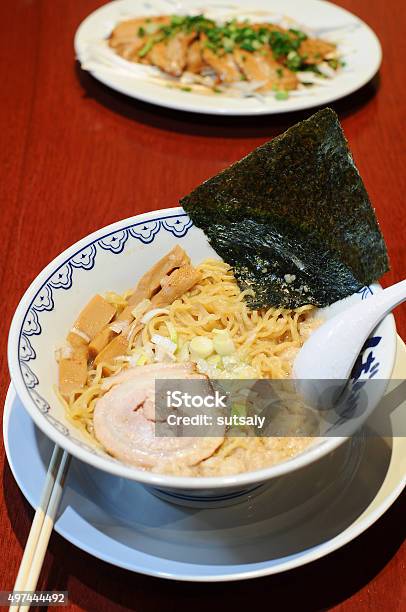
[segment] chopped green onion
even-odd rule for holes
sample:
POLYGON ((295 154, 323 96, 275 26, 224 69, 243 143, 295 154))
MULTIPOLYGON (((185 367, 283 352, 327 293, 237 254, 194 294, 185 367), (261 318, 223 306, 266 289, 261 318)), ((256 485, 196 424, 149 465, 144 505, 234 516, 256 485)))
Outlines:
POLYGON ((195 336, 190 342, 190 350, 193 356, 201 359, 205 359, 212 354, 214 349, 213 345, 213 341, 209 338, 204 336, 195 336))
POLYGON ((205 46, 214 52, 218 51, 217 50, 217 46, 212 42, 208 40, 206 41, 205 42, 205 46))
POLYGON ((138 366, 142 366, 146 364, 147 360, 147 356, 144 354, 142 354, 138 359, 136 362, 137 367, 138 366))
POLYGON ((275 94, 275 99, 280 101, 287 100, 289 96, 288 92, 283 90, 279 91, 278 90, 275 94))
POLYGON ((216 328, 213 332, 214 336, 213 340, 214 348, 217 353, 222 356, 230 355, 236 351, 235 347, 234 342, 232 338, 229 334, 227 330, 216 330, 216 328))
POLYGON ((240 47, 244 50, 251 52, 255 51, 255 48, 254 48, 252 43, 248 40, 244 40, 240 45, 240 47))
POLYGON ((328 60, 327 60, 330 67, 335 70, 344 66, 345 66, 345 62, 337 58, 332 58, 328 60))
POLYGON ((228 53, 233 51, 235 44, 234 40, 233 40, 230 38, 225 37, 222 42, 225 50, 228 53))
POLYGON ((308 37, 305 33, 301 31, 296 29, 291 28, 290 27, 289 32, 293 34, 301 41, 303 41, 307 39, 308 37))
POLYGON ((176 26, 183 25, 185 22, 185 18, 181 16, 173 15, 171 19, 171 24, 172 26, 176 26))
POLYGON ((287 59, 286 64, 289 69, 294 71, 300 68, 300 67, 302 63, 302 59, 300 55, 295 51, 290 51, 287 56, 287 59))
POLYGON ((215 354, 213 354, 207 358, 207 361, 209 364, 219 368, 221 368, 223 364, 222 363, 222 359, 219 355, 215 354))
POLYGON ((190 356, 189 347, 189 342, 185 342, 182 346, 178 352, 178 358, 181 363, 189 361, 190 356))
POLYGON ((155 42, 153 39, 151 39, 147 41, 147 42, 141 49, 138 53, 138 56, 141 57, 141 58, 146 56, 152 48, 155 42))
POLYGON ((145 32, 150 35, 155 34, 160 28, 159 24, 153 23, 151 23, 145 26, 145 32))

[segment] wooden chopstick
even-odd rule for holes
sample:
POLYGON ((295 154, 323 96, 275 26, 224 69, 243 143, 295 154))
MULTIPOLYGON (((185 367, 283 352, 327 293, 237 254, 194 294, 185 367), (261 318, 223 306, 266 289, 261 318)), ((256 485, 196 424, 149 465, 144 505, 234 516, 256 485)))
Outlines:
MULTIPOLYGON (((36 511, 24 552, 13 591, 34 591, 36 587, 53 527, 70 461, 70 456, 66 451, 55 445, 50 462, 41 497, 40 503, 36 511)), ((13 605, 9 608, 10 612, 27 611, 31 605, 13 605)))
MULTIPOLYGON (((55 445, 53 451, 49 465, 40 501, 34 517, 21 562, 19 570, 13 590, 18 591, 24 590, 24 587, 32 561, 37 543, 43 523, 45 514, 47 509, 63 452, 61 448, 55 445)), ((10 607, 10 611, 14 612, 18 609, 18 605, 14 605, 10 607)))

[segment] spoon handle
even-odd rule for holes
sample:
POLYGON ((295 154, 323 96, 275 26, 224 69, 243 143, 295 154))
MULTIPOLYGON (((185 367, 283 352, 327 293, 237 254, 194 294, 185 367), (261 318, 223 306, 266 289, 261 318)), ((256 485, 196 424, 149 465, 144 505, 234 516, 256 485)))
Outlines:
MULTIPOLYGON (((396 284, 373 295, 366 300, 351 307, 339 316, 339 326, 335 327, 337 329, 341 327, 342 332, 353 333, 355 338, 358 334, 364 335, 365 340, 382 319, 393 310, 397 306, 406 300, 406 279, 396 284)), ((333 319, 331 321, 333 328, 333 319)))
POLYGON ((406 300, 406 280, 403 280, 374 295, 367 301, 369 313, 372 318, 375 313, 382 318, 400 304, 406 300))
POLYGON ((355 361, 365 341, 385 316, 401 303, 406 301, 406 279, 396 284, 375 294, 363 301, 351 306, 343 312, 328 320, 317 330, 312 334, 296 357, 293 368, 293 376, 298 379, 348 379, 355 361))

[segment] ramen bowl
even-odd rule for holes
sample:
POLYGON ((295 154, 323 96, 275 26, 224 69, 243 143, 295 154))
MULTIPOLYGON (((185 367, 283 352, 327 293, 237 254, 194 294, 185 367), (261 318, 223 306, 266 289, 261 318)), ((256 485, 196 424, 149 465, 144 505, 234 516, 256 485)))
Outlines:
MULTIPOLYGON (((130 479, 149 487, 152 492, 172 502, 189 505, 225 505, 237 502, 278 478, 306 466, 334 450, 348 437, 348 432, 343 433, 340 415, 331 425, 328 436, 314 442, 303 452, 288 460, 264 469, 229 476, 207 477, 184 477, 158 474, 134 468, 115 459, 98 447, 66 418, 65 411, 54 391, 58 376, 55 350, 62 345, 75 317, 94 294, 103 294, 111 290, 123 292, 134 286, 141 275, 177 243, 181 245, 195 263, 216 255, 202 231, 195 227, 182 208, 172 208, 143 214, 114 223, 87 236, 60 254, 35 278, 18 305, 10 329, 8 349, 9 366, 12 382, 20 399, 37 426, 55 443, 83 462, 121 478, 130 479)), ((390 378, 394 363, 396 347, 396 333, 393 316, 386 317, 374 332, 374 340, 368 350, 370 367, 361 368, 359 380, 367 380, 373 377, 385 380, 390 378)), ((321 315, 325 320, 344 310, 350 304, 365 299, 374 292, 381 290, 379 285, 373 285, 323 310, 321 315)), ((371 387, 370 410, 377 406, 385 390, 384 385, 371 387)), ((361 422, 353 424, 353 429, 360 426, 361 422)))

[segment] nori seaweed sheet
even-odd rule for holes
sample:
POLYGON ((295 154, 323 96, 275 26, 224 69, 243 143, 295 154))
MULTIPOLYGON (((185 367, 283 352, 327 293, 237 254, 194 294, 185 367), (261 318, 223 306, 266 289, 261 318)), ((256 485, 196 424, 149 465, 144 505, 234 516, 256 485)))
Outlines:
POLYGON ((309 303, 323 307, 347 296, 376 280, 389 268, 386 246, 362 180, 355 165, 337 116, 331 109, 326 108, 290 128, 286 132, 261 146, 244 158, 201 185, 181 200, 181 204, 196 225, 204 231, 216 252, 232 267, 241 289, 251 288, 255 296, 246 298, 252 308, 271 306, 293 308, 309 303))

